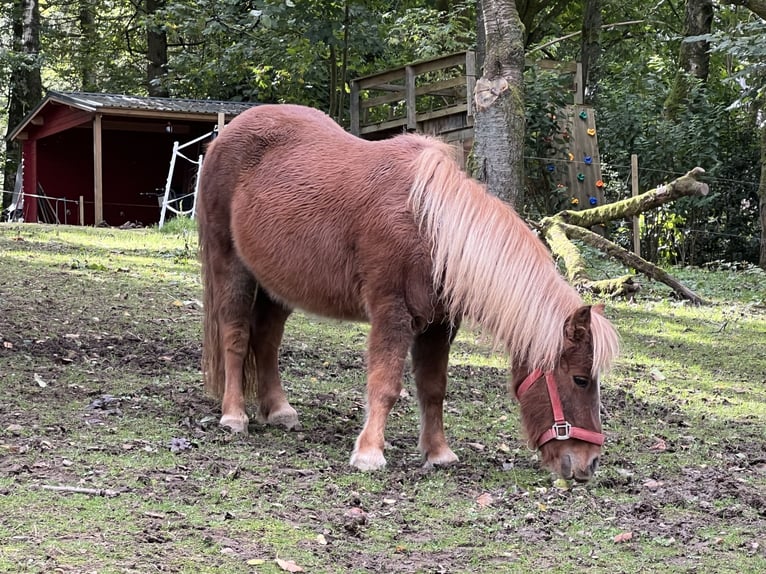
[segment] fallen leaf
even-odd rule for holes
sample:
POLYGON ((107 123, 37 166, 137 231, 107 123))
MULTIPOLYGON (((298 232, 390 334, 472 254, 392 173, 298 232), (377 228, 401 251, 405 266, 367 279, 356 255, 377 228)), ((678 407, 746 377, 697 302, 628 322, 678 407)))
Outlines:
POLYGON ((265 564, 265 560, 261 559, 251 559, 247 561, 247 565, 254 566, 256 566, 265 564))
POLYGON ((316 538, 317 543, 321 545, 326 545, 329 543, 328 542, 323 534, 318 534, 316 538))
POLYGON ((643 486, 648 489, 652 491, 656 491, 659 487, 663 485, 663 483, 659 481, 651 479, 649 479, 643 483, 643 486))
POLYGON ((35 373, 34 375, 34 379, 40 388, 46 388, 48 384, 42 378, 39 374, 35 373))
POLYGON ((650 371, 650 375, 653 380, 656 381, 662 381, 666 379, 666 378, 662 372, 657 368, 652 368, 650 371))
POLYGON ((12 349, 14 344, 9 341, 4 341, 3 344, 4 348, 8 349, 12 349))
POLYGON ((304 572, 304 569, 296 564, 294 561, 287 561, 277 558, 276 561, 277 565, 285 571, 293 573, 304 572))
POLYGON ((667 446, 666 442, 662 439, 658 439, 657 442, 650 447, 650 450, 657 452, 662 452, 667 450, 667 446))
POLYGON ((558 489, 561 490, 569 490, 570 488, 569 482, 565 479, 561 478, 559 478, 554 481, 553 486, 558 489))
POLYGON ((480 508, 485 508, 491 505, 494 501, 492 495, 488 493, 484 493, 477 498, 476 502, 480 508))
POLYGON ((468 443, 468 446, 480 452, 485 450, 487 448, 484 444, 472 442, 473 443, 468 443))
POLYGON ((631 532, 624 532, 619 534, 614 537, 614 543, 617 544, 624 543, 630 541, 633 537, 633 533, 631 532))

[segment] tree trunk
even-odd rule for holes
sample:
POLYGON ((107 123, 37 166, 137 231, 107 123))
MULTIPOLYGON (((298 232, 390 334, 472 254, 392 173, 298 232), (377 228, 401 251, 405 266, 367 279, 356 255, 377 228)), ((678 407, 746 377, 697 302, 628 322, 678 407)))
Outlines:
MULTIPOLYGON (((676 75, 670 92, 665 103, 665 116, 671 119, 675 119, 688 95, 689 87, 689 76, 693 77, 703 82, 707 81, 709 69, 709 43, 704 41, 692 42, 681 41, 676 75)), ((683 33, 684 38, 710 33, 713 19, 713 0, 686 0, 685 19, 683 33)))
POLYGON ((162 97, 169 97, 169 91, 164 81, 167 75, 168 56, 167 51, 167 36, 165 30, 158 22, 158 12, 164 8, 166 0, 145 0, 147 51, 147 88, 149 96, 162 97))
POLYGON ((584 6, 583 25, 581 39, 581 57, 584 104, 595 105, 599 74, 598 70, 601 47, 600 42, 600 33, 602 21, 601 12, 601 0, 584 0, 584 6))
POLYGON ((759 187, 758 191, 759 195, 760 223, 761 232, 760 245, 759 266, 766 271, 766 123, 760 127, 761 142, 760 167, 761 167, 759 187))
MULTIPOLYGON (((40 70, 39 49, 40 17, 38 0, 14 0, 12 12, 13 50, 18 56, 11 71, 8 119, 8 134, 22 121, 25 116, 42 99, 42 84, 40 70)), ((21 159, 21 147, 18 142, 7 142, 6 159, 4 170, 5 186, 13 185, 15 174, 21 159)), ((11 203, 11 194, 3 194, 2 204, 5 208, 11 203)))
POLYGON ((522 27, 514 0, 482 0, 482 20, 484 24, 485 49, 482 77, 476 82, 474 128, 475 138, 470 169, 475 177, 485 183, 489 192, 515 205, 519 205, 523 198, 523 157, 525 118, 523 85, 524 53, 522 27))
POLYGON ((79 24, 81 37, 80 46, 80 70, 81 90, 88 92, 98 91, 97 80, 93 65, 98 44, 98 37, 95 24, 95 8, 93 0, 80 0, 79 7, 79 24))

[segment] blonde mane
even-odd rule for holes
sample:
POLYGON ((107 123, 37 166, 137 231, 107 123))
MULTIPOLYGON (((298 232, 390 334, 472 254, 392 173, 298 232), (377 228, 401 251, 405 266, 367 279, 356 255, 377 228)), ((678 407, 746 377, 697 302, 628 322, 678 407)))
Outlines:
MULTIPOLYGON (((440 289, 451 311, 478 323, 510 354, 512 362, 552 371, 563 351, 563 327, 568 316, 583 304, 581 297, 558 272, 545 246, 510 207, 487 192, 483 186, 463 173, 451 156, 450 146, 431 139, 415 160, 415 178, 408 198, 421 230, 432 244, 433 278, 436 288, 440 289)), ((617 335, 610 322, 597 311, 591 314, 591 330, 593 338, 593 376, 608 368, 617 351, 617 335)))

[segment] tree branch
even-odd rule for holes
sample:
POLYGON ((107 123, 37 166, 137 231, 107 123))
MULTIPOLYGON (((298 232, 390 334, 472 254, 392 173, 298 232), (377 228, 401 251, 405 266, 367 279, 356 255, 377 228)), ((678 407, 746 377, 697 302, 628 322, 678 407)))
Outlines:
MULTIPOLYGON (((584 228, 566 223, 551 221, 550 226, 558 226, 567 237, 578 239, 620 261, 625 265, 669 286, 680 296, 697 305, 706 303, 701 297, 678 281, 662 269, 601 236, 584 228)), ((555 220, 555 216, 547 219, 555 220)))
POLYGON ((584 227, 590 227, 608 222, 613 220, 632 217, 684 196, 705 196, 710 192, 707 184, 697 179, 706 172, 700 167, 695 167, 685 175, 667 184, 658 187, 640 195, 609 204, 581 211, 566 210, 556 214, 565 222, 584 227))

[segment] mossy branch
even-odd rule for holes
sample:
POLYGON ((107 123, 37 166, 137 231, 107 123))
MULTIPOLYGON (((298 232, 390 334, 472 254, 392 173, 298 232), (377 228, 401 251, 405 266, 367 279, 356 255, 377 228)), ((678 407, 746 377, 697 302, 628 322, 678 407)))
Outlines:
POLYGON ((563 211, 556 215, 564 222, 588 228, 618 219, 629 218, 685 196, 703 196, 708 194, 709 190, 708 185, 698 179, 705 171, 700 167, 695 167, 685 175, 667 184, 663 185, 637 196, 601 206, 580 211, 563 211))
MULTIPOLYGON (((561 222, 554 221, 557 216, 553 217, 554 222, 549 223, 550 227, 557 226, 569 238, 578 239, 618 260, 628 267, 635 269, 643 274, 669 286, 680 296, 698 305, 705 303, 701 297, 678 281, 662 269, 601 236, 584 228, 561 222)), ((548 227, 544 224, 544 228, 548 227)))

